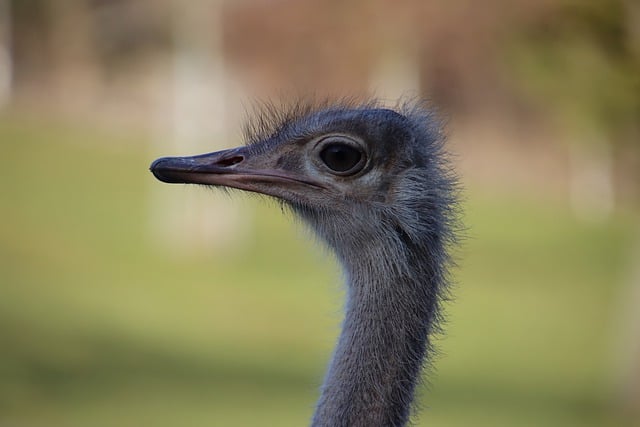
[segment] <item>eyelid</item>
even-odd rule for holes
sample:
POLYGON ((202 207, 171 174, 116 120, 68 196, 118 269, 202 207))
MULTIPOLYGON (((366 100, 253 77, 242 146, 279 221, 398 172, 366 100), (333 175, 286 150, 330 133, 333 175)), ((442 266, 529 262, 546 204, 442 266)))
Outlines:
POLYGON ((364 143, 350 136, 343 134, 330 134, 318 138, 314 145, 313 149, 317 150, 323 146, 333 142, 338 143, 342 143, 346 145, 352 146, 360 150, 364 155, 368 154, 364 147, 364 143))

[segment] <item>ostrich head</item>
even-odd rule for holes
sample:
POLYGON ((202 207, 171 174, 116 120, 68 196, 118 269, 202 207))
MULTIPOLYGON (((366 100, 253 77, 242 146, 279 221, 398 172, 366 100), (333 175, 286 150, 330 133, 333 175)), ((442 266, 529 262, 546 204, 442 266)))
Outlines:
POLYGON ((433 114, 414 104, 405 106, 398 111, 379 107, 375 104, 330 106, 325 108, 296 107, 285 113, 273 112, 262 116, 247 129, 247 146, 197 156, 161 158, 152 163, 151 170, 159 180, 169 183, 191 183, 235 188, 272 196, 283 202, 308 223, 342 258, 375 238, 421 240, 427 235, 449 238, 451 209, 454 205, 451 176, 442 149, 442 137, 439 125, 433 114))
POLYGON ((429 336, 439 317, 438 307, 445 289, 449 245, 454 240, 455 180, 450 172, 439 125, 431 112, 414 103, 392 111, 374 104, 358 105, 341 104, 319 108, 296 108, 285 114, 275 113, 259 119, 248 132, 248 146, 190 157, 161 158, 152 163, 151 170, 158 180, 170 183, 192 183, 235 188, 275 197, 306 221, 335 252, 344 267, 347 284, 347 303, 342 332, 326 378, 313 422, 314 426, 403 425, 408 419, 416 383, 429 348, 429 336))

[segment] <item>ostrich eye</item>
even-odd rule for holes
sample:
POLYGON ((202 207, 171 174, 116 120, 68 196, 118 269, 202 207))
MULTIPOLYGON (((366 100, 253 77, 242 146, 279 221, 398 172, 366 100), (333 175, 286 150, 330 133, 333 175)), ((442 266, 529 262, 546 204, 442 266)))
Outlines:
POLYGON ((328 167, 333 171, 340 173, 351 172, 354 167, 359 164, 362 158, 362 153, 357 149, 349 145, 337 143, 326 146, 320 153, 320 157, 327 167, 328 167))

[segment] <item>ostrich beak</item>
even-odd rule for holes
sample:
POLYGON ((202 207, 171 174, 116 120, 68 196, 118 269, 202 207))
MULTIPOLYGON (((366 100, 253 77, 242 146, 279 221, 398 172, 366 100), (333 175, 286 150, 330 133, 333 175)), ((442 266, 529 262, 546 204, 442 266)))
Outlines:
POLYGON ((251 153, 246 146, 232 149, 188 157, 164 157, 156 160, 150 165, 150 170, 158 180, 168 183, 199 184, 218 186, 223 186, 280 197, 288 190, 295 191, 295 187, 305 186, 322 187, 322 186, 285 170, 275 167, 276 161, 273 156, 263 153, 251 153))
POLYGON ((243 148, 239 148, 187 157, 164 157, 156 160, 150 165, 150 170, 158 180, 168 183, 183 183, 219 185, 227 185, 228 176, 232 175, 237 172, 235 165, 242 163, 245 159, 243 148))

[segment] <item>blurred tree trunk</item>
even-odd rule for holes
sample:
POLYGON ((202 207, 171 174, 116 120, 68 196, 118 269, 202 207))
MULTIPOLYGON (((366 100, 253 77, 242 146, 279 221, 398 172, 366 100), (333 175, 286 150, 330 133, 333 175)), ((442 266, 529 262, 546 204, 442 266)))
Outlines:
POLYGON ((92 18, 89 2, 84 0, 75 0, 57 1, 51 0, 46 3, 49 16, 50 28, 49 46, 51 65, 48 77, 57 98, 64 101, 67 106, 82 107, 94 100, 100 85, 100 66, 93 31, 94 24, 92 18))
POLYGON ((12 31, 11 4, 10 0, 0 0, 0 109, 10 103, 12 93, 13 71, 12 42, 12 31))
POLYGON ((616 313, 619 317, 617 323, 619 331, 619 342, 616 355, 618 377, 616 382, 619 405, 627 416, 635 420, 640 419, 640 285, 640 228, 636 233, 634 245, 631 252, 629 278, 627 285, 622 289, 622 293, 616 306, 616 313))
MULTIPOLYGON (((227 124, 228 115, 227 86, 222 41, 222 0, 195 0, 188 2, 173 0, 174 20, 173 32, 174 40, 172 81, 168 85, 173 91, 171 111, 161 113, 165 118, 160 121, 158 133, 167 144, 167 154, 184 155, 215 151, 238 143, 228 139, 227 124)), ((184 254, 205 253, 209 250, 229 250, 243 242, 242 233, 248 229, 243 213, 221 195, 208 193, 189 188, 181 194, 173 194, 171 198, 157 196, 153 211, 155 227, 169 248, 177 249, 184 254)), ((164 192, 167 188, 155 185, 156 192, 164 192)))
MULTIPOLYGON (((628 315, 629 345, 630 356, 627 361, 627 377, 623 379, 623 403, 634 418, 640 421, 640 228, 636 235, 635 249, 631 263, 632 267, 630 286, 631 290, 630 301, 626 303, 628 315)), ((636 0, 625 0, 626 29, 628 33, 629 47, 637 61, 640 61, 640 3, 636 0)), ((631 140, 638 144, 638 138, 640 134, 640 123, 635 121, 630 130, 631 140)), ((640 170, 636 167, 640 165, 636 157, 635 170, 631 172, 636 179, 632 181, 633 190, 637 191, 639 187, 640 170)), ((638 146, 630 148, 632 153, 640 153, 638 146)), ((635 107, 640 110, 640 101, 635 107)), ((640 85, 640 80, 635 84, 640 85)), ((640 92, 640 87, 635 88, 640 92)), ((640 111, 635 112, 640 116, 640 111)), ((637 198, 633 201, 638 202, 637 198)))
POLYGON ((571 205, 578 218, 590 222, 601 222, 607 220, 613 212, 615 205, 615 199, 612 145, 606 136, 595 131, 590 135, 584 135, 583 140, 589 137, 590 141, 571 141, 569 148, 570 163, 569 168, 570 178, 570 197, 571 205))
POLYGON ((380 98, 390 100, 395 100, 399 99, 403 96, 418 96, 420 93, 420 68, 417 54, 415 50, 405 46, 401 49, 388 47, 389 48, 379 50, 379 55, 374 63, 370 83, 371 90, 380 98))
MULTIPOLYGON (((629 170, 630 181, 631 200, 637 204, 640 204, 640 1, 636 0, 625 0, 626 29, 628 34, 628 45, 637 65, 636 84, 636 103, 635 120, 631 120, 627 132, 628 136, 626 139, 635 145, 630 150, 632 157, 629 170)), ((636 402, 640 411, 640 396, 636 402)), ((640 391, 640 378, 637 379, 638 383, 637 387, 640 391)), ((640 366, 640 354, 638 357, 638 366, 640 366)))

